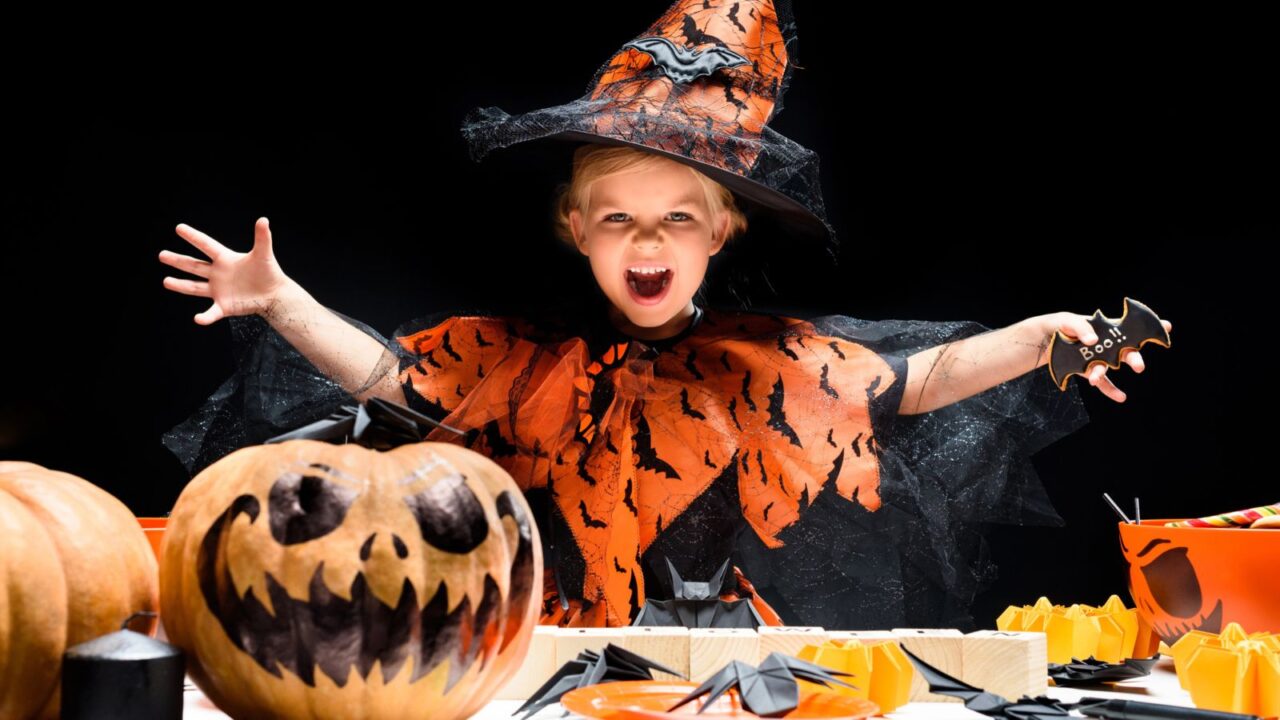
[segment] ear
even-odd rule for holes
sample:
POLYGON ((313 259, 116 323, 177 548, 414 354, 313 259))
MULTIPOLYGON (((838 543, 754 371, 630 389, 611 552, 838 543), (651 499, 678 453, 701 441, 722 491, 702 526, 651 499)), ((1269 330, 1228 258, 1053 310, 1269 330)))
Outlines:
POLYGON ((568 218, 575 245, 581 254, 585 255, 589 255, 586 246, 586 241, 582 229, 582 213, 578 208, 574 208, 569 213, 568 218))
POLYGON ((722 211, 718 216, 713 237, 714 242, 709 251, 709 256, 714 256, 722 249, 725 243, 730 219, 731 219, 730 213, 722 211))

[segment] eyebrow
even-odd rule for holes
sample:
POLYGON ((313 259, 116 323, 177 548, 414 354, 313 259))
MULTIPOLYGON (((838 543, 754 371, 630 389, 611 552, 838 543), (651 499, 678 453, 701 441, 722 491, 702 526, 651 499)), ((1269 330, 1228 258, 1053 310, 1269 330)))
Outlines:
MULTIPOLYGON (((673 207, 689 204, 697 204, 703 199, 695 194, 689 194, 678 199, 672 206, 673 207)), ((607 197, 600 200, 596 207, 600 208, 609 207, 614 208, 623 206, 612 198, 607 197)))

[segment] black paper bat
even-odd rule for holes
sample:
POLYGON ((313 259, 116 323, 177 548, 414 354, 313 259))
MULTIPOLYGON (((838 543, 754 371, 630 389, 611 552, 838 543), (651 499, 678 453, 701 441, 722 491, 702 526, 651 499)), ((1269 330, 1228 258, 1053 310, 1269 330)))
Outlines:
POLYGON ((527 717, 537 713, 542 708, 558 701, 565 693, 578 688, 606 682, 633 680, 653 680, 650 670, 657 670, 684 678, 684 675, 637 654, 610 643, 605 646, 600 653, 585 650, 574 660, 567 662, 530 697, 513 715, 525 712, 527 717))
POLYGON ((1083 661, 1073 658, 1071 663, 1065 664, 1049 663, 1048 673, 1057 686, 1083 685, 1118 681, 1147 676, 1160 657, 1158 654, 1150 658, 1142 659, 1128 658, 1122 663, 1110 663, 1101 661, 1091 657, 1083 661))
POLYGON ((1117 720, 1152 720, 1174 718, 1189 720, 1200 718, 1207 720, 1258 720, 1256 717, 1162 704, 1123 700, 1083 697, 1078 703, 1067 703, 1043 696, 1032 698, 1024 695, 1018 702, 1011 702, 1000 696, 969 685, 931 666, 903 647, 904 652, 927 683, 931 692, 963 699, 966 708, 990 717, 1011 720, 1038 720, 1070 717, 1069 711, 1074 710, 1090 717, 1111 718, 1117 720))
POLYGON ((1090 346, 1068 338, 1059 331, 1055 332, 1050 340, 1049 367, 1051 377, 1060 390, 1066 391, 1070 375, 1084 375, 1093 364, 1100 362, 1113 369, 1120 368, 1120 353, 1127 349, 1139 349, 1150 341, 1167 348, 1171 347, 1171 340, 1160 319, 1151 309, 1142 303, 1126 297, 1122 317, 1117 321, 1104 317, 1099 309, 1088 320, 1098 339, 1097 343, 1090 346))
POLYGON ((1011 702, 1000 696, 969 685, 941 671, 922 660, 900 645, 917 670, 928 685, 931 692, 962 699, 966 708, 989 717, 1011 720, 1036 720, 1070 717, 1069 710, 1071 706, 1043 696, 1033 698, 1025 696, 1017 702, 1011 702))
POLYGON ((799 701, 799 689, 797 678, 803 679, 830 687, 830 683, 854 687, 833 675, 852 675, 777 652, 771 652, 757 668, 735 659, 666 711, 670 712, 704 695, 710 695, 698 711, 699 714, 731 688, 737 687, 743 708, 761 717, 780 717, 795 709, 799 701))
POLYGON ((715 46, 699 51, 676 45, 667 37, 645 37, 623 45, 648 54, 656 65, 676 84, 689 82, 700 76, 710 75, 720 68, 736 66, 749 63, 748 59, 722 46, 715 46))
POLYGON ((386 450, 405 444, 420 442, 433 428, 438 427, 462 435, 466 434, 407 407, 376 397, 372 397, 360 406, 345 405, 326 418, 290 432, 268 439, 265 444, 277 443, 297 439, 309 439, 341 444, 351 442, 373 449, 386 450))
POLYGON ((670 626, 696 628, 757 628, 765 624, 749 599, 725 601, 719 599, 729 564, 728 558, 709 582, 685 581, 681 578, 670 560, 666 560, 672 583, 673 600, 654 600, 647 597, 632 625, 637 626, 670 626))

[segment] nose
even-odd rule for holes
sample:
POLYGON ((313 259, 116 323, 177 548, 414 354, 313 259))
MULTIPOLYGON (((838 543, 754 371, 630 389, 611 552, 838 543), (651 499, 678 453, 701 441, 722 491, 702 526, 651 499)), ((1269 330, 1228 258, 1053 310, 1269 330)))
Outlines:
MULTIPOLYGON (((371 556, 374 543, 377 533, 375 532, 365 540, 360 549, 360 559, 365 562, 369 561, 371 556)), ((403 559, 407 557, 408 553, 408 548, 402 539, 397 535, 393 533, 391 536, 393 547, 398 558, 403 559)))
POLYGON ((660 245, 665 239, 659 227, 646 228, 641 226, 636 231, 632 241, 634 245, 642 247, 660 245))

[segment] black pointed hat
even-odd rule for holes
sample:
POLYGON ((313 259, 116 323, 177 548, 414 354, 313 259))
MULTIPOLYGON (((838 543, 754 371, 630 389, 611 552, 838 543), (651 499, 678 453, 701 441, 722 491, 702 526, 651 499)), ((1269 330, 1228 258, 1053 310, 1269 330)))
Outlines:
POLYGON ((804 232, 821 238, 833 258, 836 237, 826 217, 820 186, 817 154, 767 127, 767 123, 783 109, 782 99, 795 65, 796 31, 789 0, 678 0, 645 32, 625 44, 597 70, 583 97, 568 103, 513 116, 497 107, 474 108, 461 125, 473 159, 478 161, 494 149, 540 138, 630 146, 660 154, 693 167, 729 188, 740 198, 778 213, 804 232))

